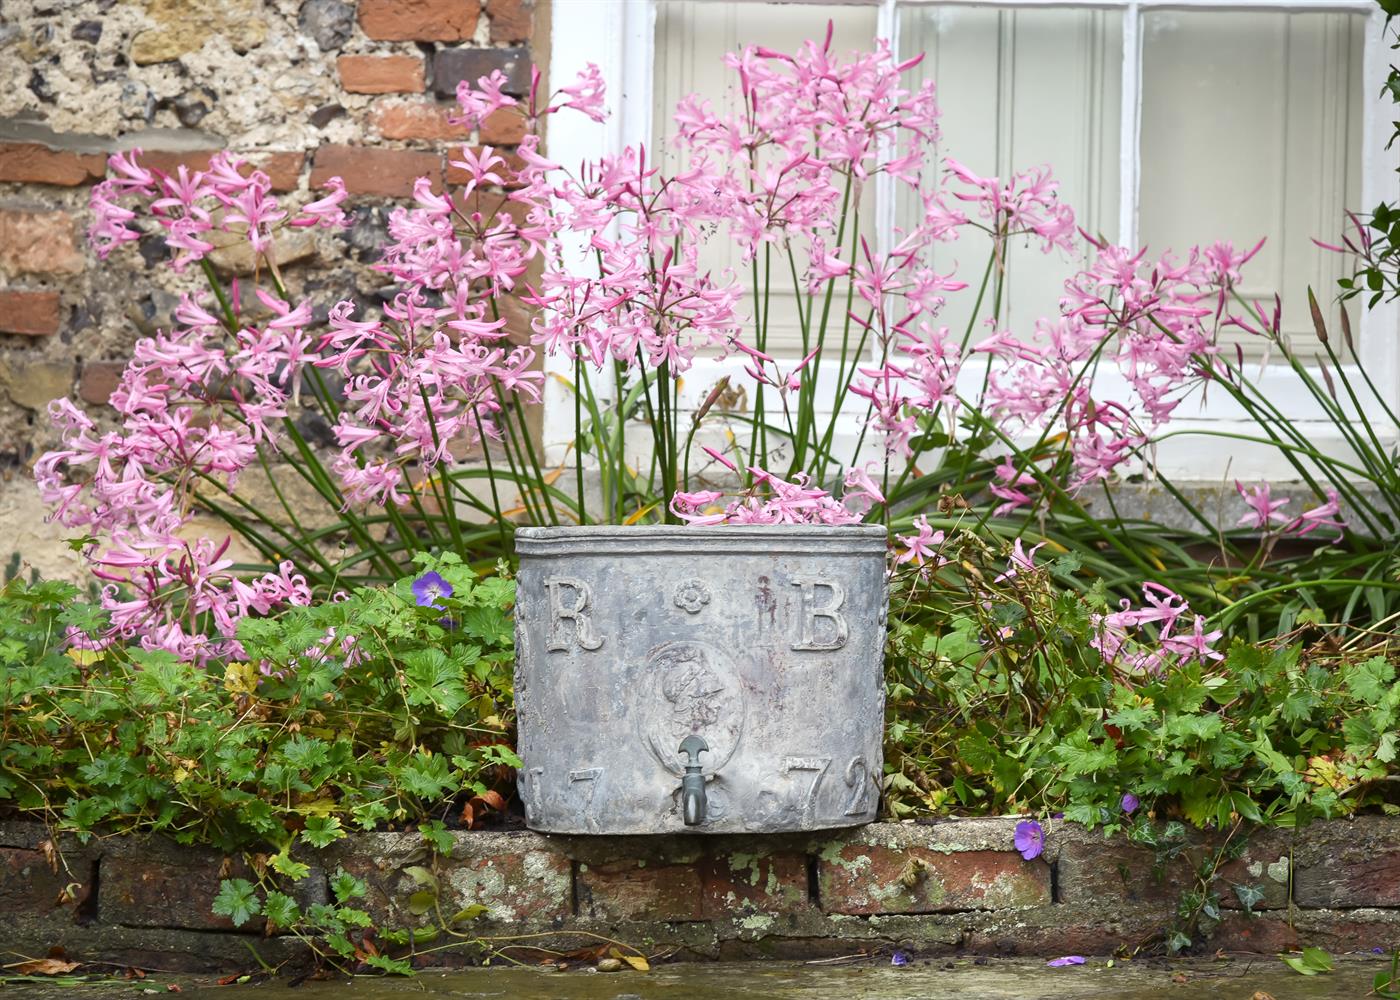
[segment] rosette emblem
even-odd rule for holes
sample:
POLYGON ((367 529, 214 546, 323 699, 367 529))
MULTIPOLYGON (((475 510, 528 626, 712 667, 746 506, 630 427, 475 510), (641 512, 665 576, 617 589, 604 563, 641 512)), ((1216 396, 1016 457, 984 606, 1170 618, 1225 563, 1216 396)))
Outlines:
POLYGON ((696 614, 712 600, 709 588, 701 581, 697 579, 691 579, 681 583, 675 590, 673 599, 675 605, 691 614, 696 614))

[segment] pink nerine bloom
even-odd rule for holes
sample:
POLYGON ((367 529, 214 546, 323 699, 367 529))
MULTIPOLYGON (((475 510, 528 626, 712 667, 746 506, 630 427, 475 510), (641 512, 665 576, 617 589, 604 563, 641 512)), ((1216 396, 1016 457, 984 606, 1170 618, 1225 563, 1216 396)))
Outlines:
POLYGON ((940 555, 939 551, 945 540, 945 534, 942 530, 934 531, 928 523, 926 515, 921 515, 913 520, 914 535, 896 535, 896 540, 906 547, 896 556, 896 565, 912 562, 928 571, 939 568, 947 564, 948 560, 940 555))
POLYGON ((1251 511, 1239 518, 1238 525, 1247 526, 1259 530, 1269 530, 1278 525, 1288 523, 1289 517, 1279 512, 1289 502, 1287 498, 1273 500, 1270 495, 1271 487, 1267 484, 1247 489, 1237 480, 1235 484, 1237 493, 1244 499, 1251 511))
POLYGON ((1156 672, 1174 664, 1184 664, 1196 659, 1203 663, 1225 658, 1212 647, 1224 634, 1218 630, 1206 632, 1204 619, 1198 615, 1194 616, 1189 632, 1182 634, 1177 625, 1191 611, 1185 599, 1161 584, 1147 582, 1142 586, 1147 607, 1135 610, 1125 598, 1119 612, 1097 617, 1095 621, 1096 636, 1090 643, 1108 661, 1136 671, 1156 672), (1147 625, 1155 626, 1156 638, 1142 628, 1147 625))

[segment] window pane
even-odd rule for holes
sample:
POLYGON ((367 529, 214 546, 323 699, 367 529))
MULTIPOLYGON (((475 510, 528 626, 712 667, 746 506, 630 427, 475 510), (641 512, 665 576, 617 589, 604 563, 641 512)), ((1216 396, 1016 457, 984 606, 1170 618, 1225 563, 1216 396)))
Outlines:
MULTIPOLYGON (((876 38, 877 9, 870 5, 737 2, 726 0, 659 0, 657 6, 653 124, 659 157, 670 166, 677 166, 678 154, 667 140, 673 133, 672 115, 680 98, 696 92, 713 101, 718 111, 737 112, 736 75, 723 64, 724 55, 752 44, 786 52, 796 51, 805 41, 824 39, 828 21, 834 22, 833 51, 842 55, 855 51, 870 51, 876 38)), ((799 357, 803 354, 796 296, 786 291, 783 280, 775 280, 769 308, 768 352, 799 357)), ((739 253, 718 240, 711 240, 701 253, 702 266, 718 271, 732 267, 746 288, 749 280, 748 265, 742 265, 739 253)), ((873 192, 868 189, 861 213, 866 221, 873 218, 873 192)), ((873 231, 865 221, 861 228, 873 239, 873 231)), ((805 261, 798 261, 799 272, 805 270, 805 261)), ((783 262, 780 275, 787 273, 783 262)))
POLYGON ((1284 328, 1303 349, 1314 341, 1304 292, 1310 284, 1323 302, 1333 294, 1342 260, 1312 245, 1313 236, 1334 243, 1346 208, 1358 206, 1360 185, 1361 72, 1364 16, 1355 14, 1203 11, 1154 11, 1144 15, 1139 220, 1140 239, 1156 251, 1225 238, 1247 247, 1268 236, 1264 249, 1245 267, 1243 295, 1265 299, 1282 295, 1284 328))
MULTIPOLYGON (((1049 163, 1061 184, 1060 197, 1075 210, 1080 227, 1118 239, 1120 92, 1122 56, 1122 14, 1110 11, 1058 9, 1009 9, 940 5, 904 7, 900 12, 900 58, 926 53, 916 72, 934 80, 942 113, 940 156, 952 156, 980 175, 1007 178, 1011 173, 1049 163)), ((1055 314, 1065 281, 1083 262, 1058 251, 1045 255, 1036 247, 1025 247, 1010 256, 1010 311, 1002 315, 1013 331, 1026 330, 1037 317, 1055 314)), ((940 267, 956 261, 961 279, 976 284, 985 265, 985 245, 966 237, 948 247, 940 267)), ((952 296, 943 318, 954 330, 968 322, 973 295, 952 296)), ((913 204, 898 207, 900 218, 912 218, 913 204)))

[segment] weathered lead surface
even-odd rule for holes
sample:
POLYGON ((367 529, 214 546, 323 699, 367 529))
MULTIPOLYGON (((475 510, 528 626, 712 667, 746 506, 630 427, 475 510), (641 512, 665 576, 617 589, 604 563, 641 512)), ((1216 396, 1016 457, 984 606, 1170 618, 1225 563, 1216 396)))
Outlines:
POLYGON ((885 533, 879 526, 731 526, 707 528, 600 526, 520 529, 515 538, 521 562, 516 605, 517 653, 515 691, 519 723, 520 787, 529 827, 546 832, 592 834, 780 832, 852 826, 875 820, 878 801, 884 702, 882 667, 886 612, 885 533), (698 736, 709 749, 700 755, 705 800, 699 824, 685 825, 681 790, 687 757, 679 748, 687 736, 698 736))

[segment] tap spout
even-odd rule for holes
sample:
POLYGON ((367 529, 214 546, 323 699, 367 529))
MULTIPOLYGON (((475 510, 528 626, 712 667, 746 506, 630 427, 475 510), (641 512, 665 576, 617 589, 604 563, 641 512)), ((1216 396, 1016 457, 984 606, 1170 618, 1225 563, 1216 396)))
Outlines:
POLYGON ((679 752, 686 756, 685 769, 681 785, 683 822, 688 826, 696 826, 705 822, 706 804, 705 778, 701 772, 700 753, 709 752, 708 743, 700 736, 693 734, 686 737, 680 744, 679 752))

